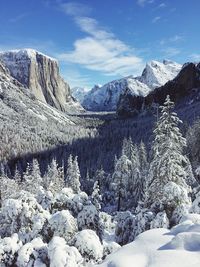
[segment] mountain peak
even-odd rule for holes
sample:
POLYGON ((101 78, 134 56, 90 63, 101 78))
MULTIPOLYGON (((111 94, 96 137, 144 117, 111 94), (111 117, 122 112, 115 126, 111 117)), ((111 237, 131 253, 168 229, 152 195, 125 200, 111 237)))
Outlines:
POLYGON ((168 60, 163 60, 163 62, 161 62, 153 60, 147 63, 145 68, 143 72, 141 77, 138 77, 139 80, 147 85, 152 89, 156 89, 155 88, 165 84, 167 81, 171 80, 180 72, 182 65, 179 64, 175 62, 168 60))
POLYGON ((142 96, 146 96, 149 92, 171 80, 178 74, 181 69, 181 65, 175 62, 168 60, 163 60, 163 62, 155 61, 157 60, 152 60, 146 64, 146 66, 141 76, 135 77, 132 75, 116 80, 110 82, 102 86, 95 85, 89 93, 85 95, 83 100, 81 102, 86 109, 91 110, 102 110, 100 111, 116 110, 117 104, 119 100, 121 94, 127 89, 128 89, 131 95, 142 96))

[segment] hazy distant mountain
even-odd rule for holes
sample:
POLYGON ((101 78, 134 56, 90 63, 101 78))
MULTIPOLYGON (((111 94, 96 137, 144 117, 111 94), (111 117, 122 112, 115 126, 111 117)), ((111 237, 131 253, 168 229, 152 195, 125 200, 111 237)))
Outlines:
POLYGON ((89 90, 87 88, 81 87, 74 87, 72 88, 71 89, 71 93, 74 98, 81 103, 83 102, 84 98, 87 94, 89 90))

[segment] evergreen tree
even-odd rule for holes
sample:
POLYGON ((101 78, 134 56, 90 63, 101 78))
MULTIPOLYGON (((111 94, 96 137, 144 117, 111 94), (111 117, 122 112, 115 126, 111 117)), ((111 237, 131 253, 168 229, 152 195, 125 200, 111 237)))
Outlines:
POLYGON ((146 191, 147 187, 147 178, 149 169, 149 165, 148 161, 146 148, 144 142, 143 144, 142 140, 139 146, 139 164, 140 168, 141 184, 142 188, 141 193, 141 199, 145 198, 144 197, 144 192, 146 191))
POLYGON ((68 159, 67 169, 65 183, 66 186, 72 188, 72 189, 74 192, 75 193, 79 193, 80 189, 80 171, 79 169, 77 157, 74 158, 74 161, 71 154, 68 159))
POLYGON ((98 181, 99 186, 102 191, 105 186, 106 188, 106 175, 104 170, 102 166, 101 165, 100 169, 97 169, 96 173, 95 171, 95 181, 98 181))
POLYGON ((131 162, 127 157, 126 155, 123 155, 116 161, 114 173, 113 174, 112 179, 114 183, 114 188, 115 194, 118 200, 117 210, 119 211, 121 207, 121 201, 126 198, 127 194, 128 183, 130 179, 131 174, 131 170, 132 166, 131 162))
POLYGON ((19 191, 18 183, 13 179, 8 178, 4 173, 3 177, 1 174, 0 179, 0 208, 2 204, 2 202, 6 199, 11 198, 16 196, 19 191))
POLYGON ((101 209, 101 205, 102 197, 100 194, 99 184, 98 181, 95 181, 93 188, 93 193, 92 191, 91 199, 94 206, 95 204, 96 209, 99 210, 101 209))
MULTIPOLYGON (((157 123, 156 127, 154 131, 155 137, 153 144, 152 151, 152 159, 150 167, 150 172, 148 188, 146 198, 146 204, 150 205, 157 202, 166 205, 166 209, 169 208, 171 200, 166 200, 165 188, 167 188, 169 194, 169 188, 173 191, 173 185, 177 185, 183 189, 184 190, 189 190, 185 180, 187 176, 185 169, 187 162, 187 157, 182 153, 186 145, 186 139, 182 135, 178 127, 181 122, 176 113, 172 112, 172 110, 174 107, 174 103, 170 99, 168 95, 162 108, 161 106, 161 115, 157 123), (162 199, 165 194, 165 201, 162 199), (170 183, 170 186, 167 184, 170 183)), ((171 192, 172 193, 168 195, 170 199, 174 193, 175 196, 176 192, 171 192)), ((171 207, 171 209, 175 209, 176 207, 171 207)), ((174 190, 177 191, 177 186, 174 190)), ((177 203, 178 206, 180 203, 177 203)))
POLYGON ((35 193, 34 188, 33 190, 34 181, 34 177, 32 175, 32 168, 30 164, 31 163, 27 163, 26 171, 25 172, 23 176, 22 185, 22 189, 26 191, 29 191, 31 193, 35 193))
POLYGON ((131 147, 131 156, 130 154, 131 160, 131 175, 128 182, 128 190, 130 193, 130 200, 132 206, 136 207, 138 202, 141 198, 143 187, 142 182, 141 184, 140 166, 138 150, 137 146, 132 144, 131 147))
POLYGON ((78 160, 77 155, 74 159, 73 164, 73 174, 72 178, 73 177, 71 181, 72 181, 72 185, 71 186, 73 190, 75 193, 79 193, 80 191, 80 172, 78 162, 78 160))
POLYGON ((70 181, 72 176, 73 170, 73 159, 71 154, 70 154, 67 161, 67 168, 65 178, 65 186, 68 187, 69 187, 70 181))
POLYGON ((33 159, 32 168, 32 173, 31 173, 33 178, 32 180, 33 184, 32 185, 34 192, 37 192, 38 188, 40 187, 42 183, 42 179, 40 169, 39 163, 38 163, 37 159, 33 159))
POLYGON ((63 169, 58 167, 57 163, 55 159, 54 158, 48 167, 47 171, 44 176, 43 179, 43 187, 47 190, 51 191, 52 193, 59 192, 64 186, 64 180, 63 169))

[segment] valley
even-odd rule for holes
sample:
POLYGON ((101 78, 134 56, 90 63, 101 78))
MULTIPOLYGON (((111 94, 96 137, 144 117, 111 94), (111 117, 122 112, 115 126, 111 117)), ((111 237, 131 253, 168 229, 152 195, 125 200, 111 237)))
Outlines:
MULTIPOLYGON (((141 76, 125 78, 91 90, 86 97, 91 94, 92 104, 87 110, 75 99, 68 84, 61 78, 56 61, 36 51, 27 50, 0 53, 0 189, 0 259, 3 267, 12 266, 22 267, 30 266, 59 267, 108 266, 112 263, 118 266, 120 254, 144 264, 162 248, 161 258, 151 263, 160 265, 168 248, 174 248, 172 253, 176 253, 183 243, 189 248, 188 261, 198 248, 199 201, 200 123, 199 64, 190 63, 182 66, 166 61, 148 63, 141 76), (185 236, 189 228, 193 233, 188 235, 187 240, 179 238, 179 234, 185 236), (155 234, 157 239, 156 246, 151 245, 155 234), (94 99, 95 92, 101 101, 97 103, 94 99), (163 233, 169 234, 170 238, 163 238, 163 233), (166 68, 173 69, 172 73, 166 72, 166 68), (56 255, 62 252, 62 258, 56 255)), ((199 257, 198 251, 195 256, 198 263, 199 257)), ((182 258, 174 263, 182 264, 182 258)))

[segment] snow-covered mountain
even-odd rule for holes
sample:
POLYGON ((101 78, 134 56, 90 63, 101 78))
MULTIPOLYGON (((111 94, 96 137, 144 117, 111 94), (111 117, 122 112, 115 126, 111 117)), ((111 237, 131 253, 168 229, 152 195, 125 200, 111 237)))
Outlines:
POLYGON ((76 109, 81 110, 82 108, 78 102, 74 100, 71 95, 69 86, 63 79, 60 75, 59 70, 58 62, 56 60, 37 51, 32 49, 24 49, 20 50, 13 50, 5 52, 0 52, 0 59, 9 70, 11 75, 16 79, 22 84, 31 90, 37 99, 54 107, 60 110, 74 112, 76 109))
POLYGON ((74 98, 81 103, 83 102, 84 98, 88 92, 89 90, 87 88, 81 87, 74 87, 72 88, 71 89, 71 93, 74 98))
POLYGON ((163 62, 153 61, 147 63, 145 68, 141 76, 136 77, 130 76, 117 80, 108 83, 102 86, 95 86, 84 98, 82 104, 84 108, 88 110, 101 111, 107 111, 116 110, 117 104, 119 100, 120 95, 128 88, 133 95, 140 96, 145 96, 151 91, 160 86, 165 84, 167 82, 172 79, 178 74, 181 69, 181 65, 172 61, 164 60, 163 62))
POLYGON ((158 105, 163 105, 167 95, 170 95, 171 99, 177 104, 185 106, 195 102, 199 101, 200 75, 200 63, 194 63, 190 62, 183 65, 183 66, 177 76, 163 85, 151 91, 148 95, 139 97, 133 94, 131 90, 127 88, 121 95, 117 106, 117 110, 118 115, 127 116, 131 116, 139 114, 146 114, 146 112, 157 112, 156 110, 158 105), (181 103, 183 100, 185 104, 181 103))

